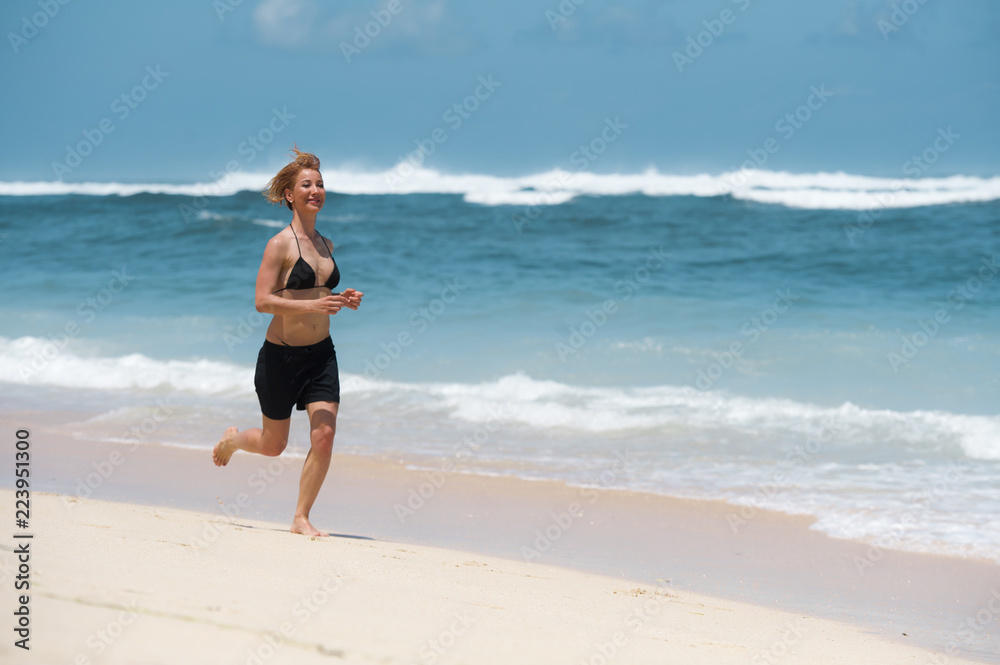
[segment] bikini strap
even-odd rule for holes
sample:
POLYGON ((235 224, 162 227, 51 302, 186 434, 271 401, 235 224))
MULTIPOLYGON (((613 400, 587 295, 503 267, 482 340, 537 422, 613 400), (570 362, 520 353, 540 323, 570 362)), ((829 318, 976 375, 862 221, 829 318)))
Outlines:
POLYGON ((301 252, 301 248, 293 227, 291 223, 290 222, 289 227, 292 231, 295 238, 295 239, 300 257, 301 258, 302 256, 301 252))

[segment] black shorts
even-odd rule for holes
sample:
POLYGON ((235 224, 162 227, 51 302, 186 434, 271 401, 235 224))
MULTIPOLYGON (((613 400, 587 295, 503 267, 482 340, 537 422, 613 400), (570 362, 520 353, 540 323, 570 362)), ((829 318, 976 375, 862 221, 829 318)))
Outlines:
POLYGON ((326 401, 340 403, 339 371, 332 338, 328 337, 320 342, 306 346, 284 346, 265 340, 258 356, 255 377, 255 386, 263 415, 273 420, 284 420, 291 416, 293 405, 303 411, 308 403, 326 401))

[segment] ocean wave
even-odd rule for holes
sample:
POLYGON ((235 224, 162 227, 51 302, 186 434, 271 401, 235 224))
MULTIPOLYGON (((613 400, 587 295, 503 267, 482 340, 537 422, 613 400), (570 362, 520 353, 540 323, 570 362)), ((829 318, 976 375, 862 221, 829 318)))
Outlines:
MULTIPOLYGON (((932 411, 899 411, 866 408, 848 402, 832 408, 785 399, 738 396, 716 391, 700 391, 687 386, 619 387, 582 387, 516 374, 481 383, 402 383, 343 373, 341 392, 371 406, 390 403, 395 411, 409 410, 472 423, 486 422, 501 409, 506 420, 535 431, 609 435, 708 436, 762 441, 769 448, 781 441, 828 443, 843 451, 904 447, 916 451, 941 452, 985 460, 1000 460, 1000 417, 932 411)), ((43 338, 25 337, 14 339, 0 338, 0 381, 11 384, 80 389, 150 391, 157 393, 179 392, 206 397, 251 396, 253 392, 253 367, 212 360, 157 360, 137 353, 116 357, 85 357, 43 338)))
POLYGON ((898 411, 866 408, 847 402, 837 407, 826 407, 779 398, 752 398, 715 391, 701 391, 688 386, 661 386, 634 388, 578 387, 519 374, 480 384, 394 384, 390 387, 374 382, 354 385, 358 391, 416 391, 449 409, 452 416, 472 422, 486 421, 497 406, 502 405, 512 421, 540 429, 579 430, 596 433, 640 432, 654 430, 687 434, 701 432, 753 434, 773 443, 775 436, 792 440, 837 441, 840 448, 895 445, 939 450, 951 448, 975 459, 1000 459, 1000 417, 955 414, 943 411, 898 411))
POLYGON ((0 196, 44 196, 67 195, 117 196, 131 196, 141 194, 162 194, 194 197, 229 196, 242 191, 262 191, 271 177, 270 175, 247 173, 240 172, 215 182, 182 184, 102 182, 24 181, 0 182, 0 196))
POLYGON ((47 338, 22 337, 14 339, 0 338, 0 381, 20 385, 57 387, 74 389, 167 391, 178 391, 204 395, 219 395, 252 392, 254 370, 229 363, 207 360, 156 360, 138 353, 115 357, 90 357, 78 355, 47 338))
MULTIPOLYGON (((800 174, 757 170, 741 171, 710 175, 670 175, 653 169, 631 174, 602 174, 557 170, 517 177, 504 177, 481 174, 446 174, 431 169, 398 167, 381 172, 323 169, 329 191, 350 195, 434 194, 461 194, 465 201, 479 205, 538 206, 563 204, 579 196, 622 196, 639 194, 654 197, 687 196, 709 197, 730 196, 737 199, 794 208, 860 210, 930 206, 1000 200, 1000 177, 955 176, 936 178, 886 178, 837 173, 800 174)), ((156 184, 37 182, 0 182, 0 195, 11 196, 77 195, 122 196, 149 193, 196 197, 227 196, 243 191, 261 191, 270 178, 270 174, 239 172, 217 182, 185 184, 156 184)))
MULTIPOLYGON (((200 221, 237 223, 245 220, 245 218, 237 215, 232 215, 216 213, 209 210, 200 210, 194 218, 200 221)), ((252 218, 249 223, 269 228, 283 228, 288 225, 288 222, 277 220, 258 218, 252 218)))

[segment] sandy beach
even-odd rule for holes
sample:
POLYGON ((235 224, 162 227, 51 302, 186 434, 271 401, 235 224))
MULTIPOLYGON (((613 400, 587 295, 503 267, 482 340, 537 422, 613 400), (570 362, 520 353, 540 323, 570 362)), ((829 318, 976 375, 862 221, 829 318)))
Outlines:
MULTIPOLYGON (((875 558, 867 544, 832 539, 808 529, 809 519, 762 511, 735 533, 727 520, 733 506, 610 490, 581 489, 555 483, 413 470, 397 460, 337 455, 312 521, 334 536, 315 540, 286 532, 302 459, 237 455, 226 469, 214 468, 206 451, 145 444, 137 447, 74 441, 38 428, 33 431, 31 598, 31 652, 16 649, 9 637, 0 647, 3 662, 28 663, 438 663, 936 663, 989 662, 996 618, 976 631, 962 630, 962 620, 987 609, 999 569, 992 563, 884 550, 875 558), (858 556, 872 564, 858 571, 858 556)), ((16 541, 10 537, 2 544, 5 613, 11 617, 16 600, 11 587, 16 541)), ((2 490, 3 506, 13 506, 13 491, 2 490)))
POLYGON ((0 309, 0 616, 0 665, 257 665, 325 663, 389 665, 1000 665, 1000 21, 1000 0, 510 2, 261 0, 184 0, 146 3, 19 0, 0 3, 7 44, 5 138, 0 165, 0 243, 5 277, 0 309))
MULTIPOLYGON (((655 585, 535 563, 348 535, 319 539, 291 536, 282 524, 252 520, 231 521, 215 514, 74 498, 68 511, 61 496, 43 493, 33 498, 39 529, 34 541, 31 652, 19 652, 6 640, 0 650, 6 662, 27 663, 433 663, 736 663, 759 662, 875 663, 939 663, 932 652, 891 641, 856 626, 655 585), (195 546, 199 533, 213 535, 195 546)), ((4 551, 5 565, 11 567, 12 554, 4 551)), ((4 502, 12 503, 12 492, 3 491, 4 502)))

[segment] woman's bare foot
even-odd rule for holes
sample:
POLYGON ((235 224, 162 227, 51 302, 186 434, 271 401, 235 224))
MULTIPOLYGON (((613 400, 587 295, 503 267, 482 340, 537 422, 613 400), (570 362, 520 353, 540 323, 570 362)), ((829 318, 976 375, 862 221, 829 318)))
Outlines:
POLYGON ((237 449, 235 439, 238 434, 238 427, 230 427, 225 432, 223 436, 213 450, 213 460, 216 466, 225 466, 228 462, 233 454, 237 449))
POLYGON ((295 517, 292 526, 291 525, 290 532, 315 537, 324 537, 329 536, 329 534, 321 532, 314 528, 309 521, 307 517, 295 517))

